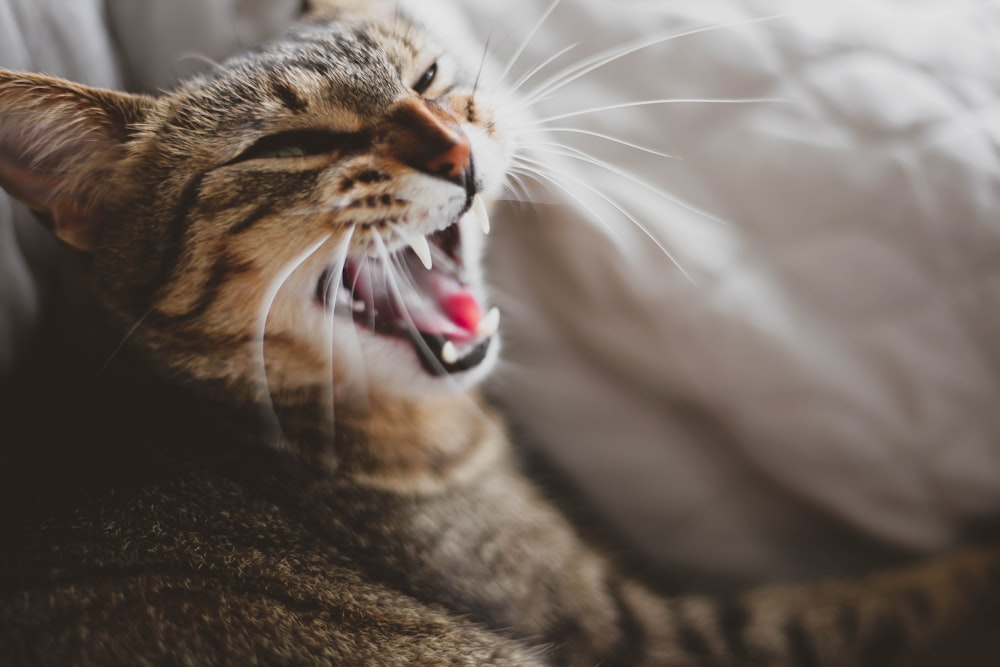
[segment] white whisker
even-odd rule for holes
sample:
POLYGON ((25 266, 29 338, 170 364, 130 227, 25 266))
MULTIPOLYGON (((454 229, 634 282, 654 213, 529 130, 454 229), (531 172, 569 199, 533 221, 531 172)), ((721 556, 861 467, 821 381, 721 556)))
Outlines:
POLYGON ((736 27, 740 27, 784 17, 789 14, 775 14, 758 18, 697 27, 678 32, 674 31, 641 41, 636 44, 605 50, 552 76, 527 95, 522 108, 528 108, 557 90, 575 81, 593 71, 640 50, 686 37, 713 31, 736 27))
POLYGON ((511 86, 510 92, 515 93, 530 79, 550 64, 579 45, 581 43, 576 42, 562 49, 546 59, 523 75, 511 86))
POLYGON ((550 122, 607 111, 657 105, 692 104, 718 104, 722 105, 737 104, 772 103, 792 103, 791 100, 780 98, 768 98, 733 98, 729 99, 707 98, 670 98, 636 101, 607 105, 558 114, 533 121, 528 126, 540 126, 550 122))
POLYGON ((517 202, 521 204, 538 204, 547 203, 534 200, 530 194, 530 190, 520 174, 516 169, 506 171, 504 185, 505 191, 510 193, 510 197, 498 196, 498 200, 517 202))
POLYGON ((335 253, 336 258, 329 274, 326 285, 324 286, 325 318, 326 347, 329 352, 327 359, 326 377, 328 381, 328 394, 324 403, 327 408, 327 413, 326 417, 332 434, 335 427, 335 411, 336 389, 334 379, 334 370, 335 342, 334 338, 336 310, 340 290, 343 289, 342 276, 347 260, 348 251, 356 228, 352 226, 349 232, 338 244, 335 253))
POLYGON ((535 35, 558 5, 560 4, 561 0, 553 0, 524 39, 516 50, 499 76, 499 80, 504 80, 511 69, 523 53, 535 35))
POLYGON ((331 233, 320 240, 316 242, 285 266, 271 282, 262 302, 263 307, 257 320, 256 335, 259 342, 259 352, 258 357, 262 399, 265 401, 275 419, 275 435, 279 434, 281 430, 272 398, 268 378, 266 358, 264 347, 266 342, 266 324, 275 300, 280 290, 295 271, 312 256, 332 237, 331 233))
POLYGON ((653 185, 630 172, 573 147, 563 145, 552 142, 536 142, 532 144, 524 144, 539 152, 546 152, 581 161, 601 168, 641 187, 703 218, 724 226, 729 227, 730 223, 707 212, 653 185))
MULTIPOLYGON (((557 172, 560 177, 567 178, 595 195, 611 206, 631 222, 648 238, 654 243, 657 247, 678 269, 685 278, 694 284, 695 280, 679 263, 673 255, 659 239, 642 223, 632 214, 619 204, 596 188, 577 178, 565 172, 557 172)), ((550 180, 558 186, 563 187, 553 175, 557 173, 550 166, 530 158, 521 157, 517 160, 526 161, 535 165, 532 169, 537 175, 550 180), (547 169, 552 173, 545 173, 547 169)), ((523 162, 522 167, 529 168, 523 162)))
POLYGON ((587 202, 583 198, 553 176, 548 174, 533 166, 521 164, 512 168, 519 173, 539 183, 544 187, 554 186, 568 195, 572 203, 582 208, 587 215, 589 220, 598 227, 615 246, 619 253, 624 254, 624 249, 619 236, 611 225, 587 202))
POLYGON ((598 132, 572 127, 540 127, 536 128, 521 129, 521 132, 531 134, 546 134, 554 132, 559 133, 570 133, 590 136, 602 139, 647 153, 668 159, 679 160, 678 156, 665 153, 609 135, 598 132))

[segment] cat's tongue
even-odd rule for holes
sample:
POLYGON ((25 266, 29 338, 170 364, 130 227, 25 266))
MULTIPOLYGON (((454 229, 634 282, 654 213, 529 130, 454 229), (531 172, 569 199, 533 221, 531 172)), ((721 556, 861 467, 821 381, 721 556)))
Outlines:
POLYGON ((429 270, 419 267, 412 271, 412 282, 415 289, 401 289, 406 312, 402 312, 396 303, 395 313, 405 319, 408 315, 415 327, 423 333, 440 334, 461 340, 470 339, 475 336, 479 325, 481 310, 478 300, 468 288, 460 284, 454 276, 435 267, 429 270))
POLYGON ((457 342, 467 341, 476 337, 481 318, 481 307, 478 300, 469 288, 461 284, 454 275, 437 267, 426 269, 408 262, 409 269, 405 278, 402 271, 388 275, 379 261, 369 261, 366 265, 353 272, 354 298, 362 301, 369 312, 379 319, 390 318, 405 328, 413 327, 423 334, 441 335, 457 342))

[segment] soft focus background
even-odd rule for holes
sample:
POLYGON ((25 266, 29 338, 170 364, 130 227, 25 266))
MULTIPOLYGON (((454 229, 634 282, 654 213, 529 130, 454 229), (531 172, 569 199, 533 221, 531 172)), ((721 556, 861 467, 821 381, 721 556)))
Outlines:
MULTIPOLYGON (((503 317, 507 359, 490 390, 513 416, 516 432, 554 464, 649 562, 711 585, 850 572, 945 548, 1000 512, 1000 1, 939 1, 565 0, 541 23, 549 3, 536 0, 455 0, 468 14, 467 42, 489 43, 501 70, 527 40, 507 79, 514 81, 569 46, 577 45, 526 81, 519 93, 528 100, 548 78, 593 56, 661 40, 587 73, 529 108, 540 127, 518 122, 518 137, 560 185, 528 187, 537 209, 504 202, 495 220, 490 262, 503 317), (586 109, 662 99, 682 100, 584 113, 586 109), (735 104, 686 100, 763 100, 735 104), (644 152, 595 133, 673 157, 644 152)), ((0 0, 0 66, 44 71, 99 85, 152 90, 279 30, 299 8, 292 0, 0 0)), ((0 193, 0 371, 14 363, 38 317, 50 244, 25 213, 0 193)), ((421 13, 451 12, 449 0, 421 0, 421 13)), ((433 29, 456 29, 438 13, 433 29)))

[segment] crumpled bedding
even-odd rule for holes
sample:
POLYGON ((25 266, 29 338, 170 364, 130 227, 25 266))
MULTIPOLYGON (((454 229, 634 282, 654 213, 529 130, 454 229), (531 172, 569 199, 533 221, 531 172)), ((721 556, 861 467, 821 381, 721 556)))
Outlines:
MULTIPOLYGON (((731 580, 785 579, 861 570, 909 554, 933 552, 962 539, 974 524, 996 519, 1000 510, 1000 87, 1000 2, 757 2, 594 2, 559 7, 528 45, 524 59, 534 63, 578 40, 583 53, 707 26, 730 26, 681 37, 624 57, 538 106, 539 117, 654 98, 777 100, 742 104, 675 103, 594 113, 555 122, 605 134, 677 157, 671 160, 594 139, 584 148, 708 215, 702 215, 600 167, 569 157, 558 168, 600 190, 574 189, 614 229, 600 234, 550 212, 540 222, 502 227, 493 249, 503 294, 516 296, 505 317, 510 370, 497 389, 522 430, 648 555, 659 563, 731 580), (663 251, 604 201, 606 195, 661 240, 663 251)), ((537 2, 512 2, 481 20, 496 36, 518 31, 523 16, 540 14, 537 2)), ((555 137, 580 147, 580 135, 555 137)))
MULTIPOLYGON (((547 123, 606 135, 674 156, 674 160, 576 131, 556 130, 532 148, 567 188, 527 186, 537 212, 509 203, 498 212, 489 260, 504 316, 505 362, 490 390, 513 417, 516 433, 545 454, 652 563, 713 582, 803 577, 859 570, 904 554, 932 552, 960 540, 972 526, 1000 513, 1000 130, 1000 2, 848 0, 836 3, 738 0, 565 0, 536 31, 512 70, 515 79, 571 43, 581 43, 525 84, 526 90, 563 64, 637 40, 719 25, 635 52, 588 74, 532 107, 536 118, 649 99, 763 99, 744 103, 663 103, 584 114, 547 123), (583 162, 576 149, 612 163, 610 170, 583 162)), ((0 66, 45 70, 91 83, 153 89, 185 69, 185 51, 218 57, 264 38, 287 21, 299 3, 235 0, 144 3, 126 0, 0 0, 0 66)), ((39 314, 48 239, 0 192, 0 373, 15 362, 39 314)), ((504 61, 532 29, 549 4, 536 0, 469 0, 465 5, 475 33, 504 61)))

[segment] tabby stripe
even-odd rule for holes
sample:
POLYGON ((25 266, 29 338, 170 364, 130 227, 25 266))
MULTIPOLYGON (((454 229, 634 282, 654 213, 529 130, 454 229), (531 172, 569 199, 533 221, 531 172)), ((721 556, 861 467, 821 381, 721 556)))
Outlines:
POLYGON ((272 81, 272 88, 274 93, 288 109, 296 113, 301 113, 308 109, 308 102, 300 97, 292 87, 286 83, 281 81, 272 81))
POLYGON ((321 61, 300 58, 294 60, 289 63, 290 66, 312 72, 322 77, 329 77, 331 68, 329 64, 321 61))
POLYGON ((258 222, 267 217, 274 212, 274 207, 270 205, 262 205, 254 210, 245 218, 231 227, 226 233, 231 236, 237 236, 251 229, 258 222))
POLYGON ((721 634, 726 644, 729 653, 734 657, 741 659, 746 659, 750 656, 745 637, 746 629, 751 619, 750 614, 745 606, 737 600, 721 602, 716 611, 716 620, 721 634))
POLYGON ((783 630, 787 642, 791 664, 797 667, 818 667, 819 663, 816 650, 813 642, 803 626, 800 619, 792 617, 786 623, 783 630))
POLYGON ((186 234, 190 213, 198 202, 200 188, 205 174, 196 174, 183 186, 181 196, 167 229, 165 249, 157 275, 151 280, 137 288, 132 295, 135 304, 142 309, 148 308, 149 304, 155 300, 155 296, 170 279, 182 254, 184 238, 186 234))
POLYGON ((904 645, 903 629, 898 618, 891 615, 883 615, 875 624, 873 629, 862 645, 860 667, 884 667, 890 664, 893 659, 899 655, 904 645))
POLYGON ((712 652, 709 640, 685 618, 682 607, 677 607, 675 615, 676 627, 677 636, 681 647, 688 655, 698 657, 705 657, 710 656, 712 652))
POLYGON ((610 658, 601 662, 611 667, 616 666, 629 667, 640 663, 646 651, 647 637, 646 633, 627 601, 622 586, 622 582, 609 582, 616 609, 616 617, 619 633, 619 638, 615 646, 610 650, 610 658))
POLYGON ((201 287, 199 298, 189 310, 181 314, 168 316, 173 322, 181 322, 199 317, 205 313, 208 309, 218 298, 221 292, 221 288, 232 276, 249 271, 254 265, 248 261, 236 261, 227 253, 223 253, 215 262, 212 267, 208 278, 201 287))

